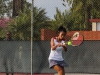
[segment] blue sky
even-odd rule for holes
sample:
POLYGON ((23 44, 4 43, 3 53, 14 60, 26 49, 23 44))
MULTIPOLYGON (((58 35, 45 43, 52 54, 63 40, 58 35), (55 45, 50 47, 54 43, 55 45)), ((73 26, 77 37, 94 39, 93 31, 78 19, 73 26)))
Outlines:
MULTIPOLYGON (((63 2, 60 0, 34 0, 34 6, 38 7, 38 8, 42 7, 41 8, 45 9, 46 13, 47 11, 47 16, 51 18, 52 20, 53 18, 53 17, 56 12, 56 8, 57 6, 59 10, 63 12, 64 10, 68 10, 69 8, 68 4, 66 3, 67 4, 65 8, 62 4, 63 2)), ((31 0, 26 0, 31 3, 33 1, 31 0)))

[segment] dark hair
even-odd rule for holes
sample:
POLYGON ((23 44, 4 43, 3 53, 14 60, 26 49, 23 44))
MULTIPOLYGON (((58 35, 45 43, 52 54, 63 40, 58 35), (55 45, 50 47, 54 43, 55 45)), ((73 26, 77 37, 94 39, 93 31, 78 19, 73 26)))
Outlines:
POLYGON ((62 31, 66 33, 67 32, 65 28, 62 26, 60 26, 57 31, 58 33, 62 31))

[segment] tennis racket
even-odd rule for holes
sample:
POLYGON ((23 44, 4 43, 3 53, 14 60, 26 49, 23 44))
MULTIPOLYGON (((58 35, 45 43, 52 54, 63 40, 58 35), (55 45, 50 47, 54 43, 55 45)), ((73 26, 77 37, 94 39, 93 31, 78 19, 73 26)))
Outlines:
POLYGON ((70 45, 73 46, 78 46, 82 44, 83 40, 83 35, 79 34, 79 32, 75 32, 69 41, 65 42, 64 44, 70 45))

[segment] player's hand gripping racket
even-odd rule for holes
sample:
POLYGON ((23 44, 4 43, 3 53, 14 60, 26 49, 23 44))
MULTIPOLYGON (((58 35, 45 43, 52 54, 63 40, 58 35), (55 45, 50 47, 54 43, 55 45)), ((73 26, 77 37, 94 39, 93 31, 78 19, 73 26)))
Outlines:
POLYGON ((63 44, 65 44, 73 46, 80 46, 78 45, 82 44, 83 40, 83 36, 78 33, 80 32, 75 32, 72 37, 71 40, 68 41, 63 44))

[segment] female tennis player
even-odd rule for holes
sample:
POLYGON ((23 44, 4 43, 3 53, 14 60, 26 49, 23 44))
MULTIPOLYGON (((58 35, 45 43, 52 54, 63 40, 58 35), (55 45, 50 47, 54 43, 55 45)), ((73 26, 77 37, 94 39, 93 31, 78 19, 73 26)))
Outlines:
POLYGON ((66 62, 65 64, 63 57, 62 56, 62 51, 67 51, 67 45, 65 45, 61 44, 65 42, 65 40, 64 39, 66 35, 66 29, 64 27, 60 26, 58 29, 58 36, 56 37, 51 38, 51 43, 50 41, 51 47, 51 51, 48 59, 49 61, 49 68, 52 68, 58 72, 58 75, 65 75, 64 67, 66 66, 66 62))

